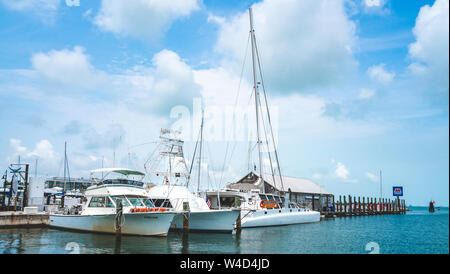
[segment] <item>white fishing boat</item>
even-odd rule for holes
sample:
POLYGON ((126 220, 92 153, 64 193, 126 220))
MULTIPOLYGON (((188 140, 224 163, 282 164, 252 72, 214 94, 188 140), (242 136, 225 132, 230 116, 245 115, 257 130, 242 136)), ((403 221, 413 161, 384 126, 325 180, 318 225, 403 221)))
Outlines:
POLYGON ((50 214, 50 226, 60 228, 92 232, 111 233, 118 233, 126 235, 159 236, 166 236, 168 232, 173 219, 177 214, 166 208, 156 207, 148 198, 142 182, 128 179, 128 176, 133 175, 144 176, 145 174, 141 172, 123 168, 110 168, 91 171, 91 173, 106 173, 105 177, 111 173, 124 174, 127 178, 111 180, 102 180, 96 184, 88 188, 85 193, 86 202, 82 205, 82 210, 77 214, 50 214))
POLYGON ((192 167, 188 170, 183 151, 183 141, 175 137, 181 133, 170 130, 161 130, 160 142, 157 148, 158 154, 150 163, 146 163, 146 169, 148 173, 153 175, 155 180, 159 180, 160 184, 150 188, 147 193, 148 197, 155 205, 167 207, 179 213, 175 217, 172 223, 171 229, 176 230, 184 229, 184 216, 188 217, 188 227, 189 231, 198 232, 217 232, 230 233, 234 230, 234 225, 240 213, 239 209, 233 208, 221 210, 211 210, 204 198, 191 192, 189 188, 190 171, 192 167))
POLYGON ((213 191, 207 192, 208 196, 216 200, 220 209, 231 205, 229 203, 239 204, 242 211, 241 216, 240 224, 242 228, 274 226, 316 222, 320 221, 320 213, 304 208, 300 208, 295 204, 286 199, 286 193, 284 189, 277 149, 271 122, 267 96, 262 75, 259 55, 256 43, 255 32, 253 26, 252 8, 249 9, 250 23, 250 35, 252 50, 253 95, 255 102, 256 126, 259 169, 259 173, 257 181, 243 188, 227 191, 213 191), (265 177, 270 177, 275 182, 277 177, 281 192, 271 187, 266 188, 265 177), (270 164, 268 168, 270 172, 264 173, 262 153, 262 148, 263 144, 270 164), (229 197, 228 205, 221 204, 221 198, 229 197), (263 95, 263 99, 260 98, 260 86, 262 87, 263 95), (266 108, 262 108, 262 99, 266 108), (266 138, 262 139, 262 135, 266 138))

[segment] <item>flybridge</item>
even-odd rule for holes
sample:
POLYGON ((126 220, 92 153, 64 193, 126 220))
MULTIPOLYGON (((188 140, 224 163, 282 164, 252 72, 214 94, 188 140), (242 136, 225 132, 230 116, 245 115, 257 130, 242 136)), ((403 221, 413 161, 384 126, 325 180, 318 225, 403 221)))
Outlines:
POLYGON ((128 178, 129 175, 141 176, 145 176, 145 173, 135 170, 128 169, 124 168, 101 168, 103 169, 90 170, 91 175, 95 173, 100 173, 104 174, 99 182, 97 182, 98 185, 105 184, 113 185, 114 184, 127 185, 131 185, 141 187, 145 184, 142 181, 132 180, 128 178), (105 179, 110 173, 115 173, 127 176, 128 177, 126 178, 121 178, 105 179))

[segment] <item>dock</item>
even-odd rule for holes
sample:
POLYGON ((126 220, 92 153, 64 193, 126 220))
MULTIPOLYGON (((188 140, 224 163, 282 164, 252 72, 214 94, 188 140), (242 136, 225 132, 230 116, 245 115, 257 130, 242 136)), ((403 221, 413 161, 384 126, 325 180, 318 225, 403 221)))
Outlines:
POLYGON ((49 215, 47 212, 27 213, 20 211, 6 211, 4 212, 0 212, 0 228, 24 227, 32 227, 49 226, 49 215))
POLYGON ((406 204, 405 200, 399 199, 375 198, 371 197, 353 197, 350 195, 346 196, 339 196, 339 201, 332 201, 332 209, 325 212, 320 212, 326 217, 343 217, 364 216, 387 215, 402 215, 407 213, 406 204))

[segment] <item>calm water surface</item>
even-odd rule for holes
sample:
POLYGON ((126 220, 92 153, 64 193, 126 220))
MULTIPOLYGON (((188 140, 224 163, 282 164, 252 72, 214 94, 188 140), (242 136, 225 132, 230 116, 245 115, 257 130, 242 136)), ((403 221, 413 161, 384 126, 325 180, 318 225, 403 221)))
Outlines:
POLYGON ((317 223, 265 228, 244 229, 240 234, 216 234, 192 233, 186 236, 181 233, 169 233, 168 238, 124 236, 118 241, 114 235, 71 232, 48 228, 18 229, 0 229, 0 253, 69 253, 73 252, 88 253, 293 253, 297 254, 312 253, 369 253, 371 246, 383 254, 440 253, 449 253, 449 213, 448 208, 442 208, 434 214, 427 213, 427 208, 413 207, 413 211, 405 215, 375 216, 366 217, 338 218, 317 223))

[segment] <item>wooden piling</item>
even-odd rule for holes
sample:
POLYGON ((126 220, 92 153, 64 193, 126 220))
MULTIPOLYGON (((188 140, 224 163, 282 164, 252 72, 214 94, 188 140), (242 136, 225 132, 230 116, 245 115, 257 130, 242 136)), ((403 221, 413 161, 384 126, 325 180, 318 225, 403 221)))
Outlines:
POLYGON ((189 231, 189 203, 187 202, 183 202, 183 232, 187 234, 189 231))
POLYGON ((349 194, 348 199, 349 197, 349 216, 351 217, 353 213, 352 208, 352 198, 349 194))
POLYGON ((374 213, 373 202, 373 198, 370 198, 370 215, 373 215, 374 213))
POLYGON ((366 208, 365 197, 363 197, 363 215, 367 214, 366 213, 366 208))
POLYGON ((359 195, 358 198, 358 215, 361 216, 361 203, 359 195))
POLYGON ((344 217, 348 216, 347 215, 347 207, 346 196, 343 197, 344 201, 343 203, 344 209, 344 217))

